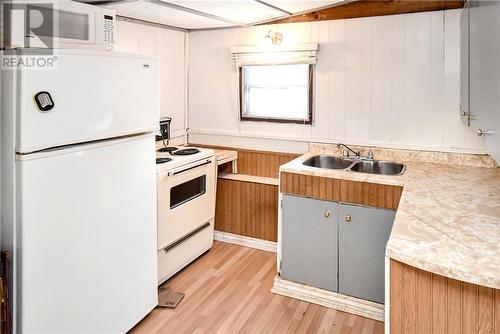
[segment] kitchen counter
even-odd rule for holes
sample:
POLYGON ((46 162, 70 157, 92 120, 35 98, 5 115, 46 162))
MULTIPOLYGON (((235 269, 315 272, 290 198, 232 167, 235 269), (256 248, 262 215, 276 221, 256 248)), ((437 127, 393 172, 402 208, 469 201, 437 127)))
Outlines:
POLYGON ((237 174, 237 168, 238 152, 234 150, 226 150, 214 148, 213 150, 217 163, 218 166, 231 162, 231 171, 233 174, 237 174))
POLYGON ((238 158, 238 152, 236 151, 231 150, 213 149, 217 160, 218 161, 218 165, 224 164, 224 163, 236 161, 238 158))
MULTIPOLYGON (((386 249, 386 255, 390 258, 430 272, 463 281, 493 288, 500 289, 500 168, 489 168, 416 161, 402 161, 407 167, 403 175, 395 176, 378 175, 339 170, 320 169, 303 165, 302 162, 319 153, 308 153, 280 167, 280 172, 286 172, 381 184, 402 186, 403 190, 392 231, 386 249)), ((470 155, 466 155, 463 160, 470 165, 470 155)), ((490 167, 495 164, 490 161, 486 164, 490 167)), ((481 161, 485 156, 478 156, 481 161)), ((375 154, 376 159, 381 157, 375 154)), ((391 160, 401 162, 396 159, 391 160)))

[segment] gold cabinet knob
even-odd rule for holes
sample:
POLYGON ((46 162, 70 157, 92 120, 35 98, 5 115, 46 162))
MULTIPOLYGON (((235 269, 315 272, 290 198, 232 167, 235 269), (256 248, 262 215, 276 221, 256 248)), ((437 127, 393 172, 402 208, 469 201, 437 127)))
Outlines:
POLYGON ((329 210, 325 210, 323 214, 325 218, 326 216, 326 218, 330 217, 331 213, 331 211, 329 210))
POLYGON ((345 218, 346 223, 347 222, 351 222, 352 218, 351 215, 346 215, 345 218))

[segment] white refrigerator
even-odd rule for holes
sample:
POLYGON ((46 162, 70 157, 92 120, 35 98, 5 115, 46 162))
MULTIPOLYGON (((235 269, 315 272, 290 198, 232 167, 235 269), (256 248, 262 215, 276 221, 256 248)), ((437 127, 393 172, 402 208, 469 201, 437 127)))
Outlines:
POLYGON ((156 59, 118 53, 64 50, 58 50, 57 69, 16 69, 2 72, 1 163, 2 181, 1 185, 2 249, 10 250, 10 296, 16 333, 126 333, 157 305, 156 220, 156 183, 154 133, 158 126, 159 109, 158 64, 156 59))

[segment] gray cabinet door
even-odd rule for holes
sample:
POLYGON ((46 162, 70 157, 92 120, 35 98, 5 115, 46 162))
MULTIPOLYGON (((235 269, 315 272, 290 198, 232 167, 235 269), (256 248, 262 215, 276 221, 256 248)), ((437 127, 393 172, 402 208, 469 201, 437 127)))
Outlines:
POLYGON ((395 217, 395 211, 341 204, 339 208, 339 292, 348 295, 381 303, 384 303, 384 263, 385 249, 395 217))
POLYGON ((283 195, 282 222, 282 240, 281 276, 287 280, 332 291, 338 291, 338 281, 337 277, 338 263, 338 229, 337 218, 338 204, 333 202, 283 195))

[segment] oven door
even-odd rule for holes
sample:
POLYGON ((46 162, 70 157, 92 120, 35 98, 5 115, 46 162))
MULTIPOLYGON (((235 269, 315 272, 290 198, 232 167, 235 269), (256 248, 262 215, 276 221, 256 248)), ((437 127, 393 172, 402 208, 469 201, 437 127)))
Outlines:
POLYGON ((162 249, 191 232, 214 217, 215 211, 215 161, 213 157, 194 162, 167 172, 158 174, 157 180, 158 220, 158 250, 162 249))

